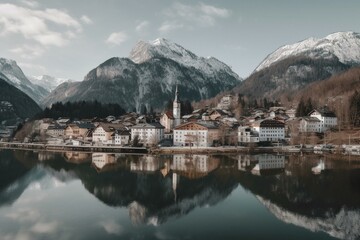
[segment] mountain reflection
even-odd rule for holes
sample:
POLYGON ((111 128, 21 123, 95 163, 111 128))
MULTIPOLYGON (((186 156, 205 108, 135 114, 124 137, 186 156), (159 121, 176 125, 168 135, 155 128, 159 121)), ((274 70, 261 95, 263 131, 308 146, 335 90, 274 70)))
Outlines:
POLYGON ((306 155, 302 156, 297 154, 289 156, 268 154, 227 156, 189 155, 182 154, 157 156, 151 155, 134 155, 95 153, 65 153, 61 154, 0 150, 0 207, 11 204, 33 183, 45 178, 42 182, 50 187, 59 181, 64 183, 79 179, 87 191, 108 206, 127 208, 133 225, 149 224, 158 226, 169 220, 183 216, 199 207, 215 205, 227 198, 239 185, 253 194, 274 216, 282 221, 314 231, 322 231, 340 239, 360 239, 360 165, 358 161, 348 161, 332 156, 306 155))
POLYGON ((105 203, 112 206, 117 206, 128 207, 131 220, 135 224, 152 224, 156 225, 164 222, 170 217, 180 216, 186 214, 196 207, 207 205, 212 205, 226 198, 238 184, 235 180, 229 181, 219 184, 216 178, 212 173, 215 169, 219 167, 220 162, 218 158, 208 156, 192 155, 178 155, 157 157, 152 155, 136 156, 130 156, 124 161, 121 160, 124 156, 120 154, 104 154, 94 153, 93 156, 92 164, 98 173, 88 174, 79 173, 79 176, 87 189, 99 199, 105 203))

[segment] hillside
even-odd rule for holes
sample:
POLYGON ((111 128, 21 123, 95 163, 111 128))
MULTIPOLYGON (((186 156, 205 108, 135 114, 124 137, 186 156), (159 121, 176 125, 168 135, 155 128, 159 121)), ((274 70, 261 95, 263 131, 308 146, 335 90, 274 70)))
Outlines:
POLYGON ((19 117, 23 119, 28 118, 33 116, 37 113, 41 111, 40 107, 31 98, 21 91, 15 87, 11 85, 5 81, 6 77, 0 73, 0 107, 1 109, 0 120, 4 120, 19 117))

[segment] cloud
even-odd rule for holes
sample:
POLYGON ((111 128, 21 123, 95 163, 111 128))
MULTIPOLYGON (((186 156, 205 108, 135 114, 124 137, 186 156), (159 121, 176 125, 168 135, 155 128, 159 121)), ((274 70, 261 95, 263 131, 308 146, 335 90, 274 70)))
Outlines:
POLYGON ((118 236, 123 234, 124 230, 124 228, 119 224, 112 220, 108 220, 99 223, 105 230, 108 234, 111 234, 118 235, 118 236))
POLYGON ((0 4, 0 37, 3 37, 14 34, 20 34, 27 40, 32 40, 44 46, 55 46, 60 47, 66 45, 70 39, 66 33, 66 30, 70 30, 79 33, 82 31, 82 27, 79 22, 64 11, 56 9, 52 9, 38 10, 21 7, 13 4, 0 4))
POLYGON ((120 45, 128 39, 128 35, 125 32, 121 31, 119 32, 117 32, 111 33, 105 42, 109 44, 116 45, 120 45))
POLYGON ((220 8, 207 4, 201 3, 194 5, 187 5, 182 3, 176 2, 169 8, 164 11, 164 15, 168 18, 162 24, 158 30, 161 32, 165 32, 185 27, 192 28, 194 25, 202 27, 210 27, 215 25, 219 19, 223 19, 227 18, 231 16, 231 11, 225 8, 220 8))
POLYGON ((80 19, 83 23, 88 24, 92 24, 93 22, 88 16, 84 15, 82 15, 80 19))
POLYGON ((145 21, 140 22, 136 27, 137 28, 135 28, 137 32, 142 32, 149 24, 149 22, 145 20, 145 21))
POLYGON ((184 27, 184 25, 175 21, 167 21, 163 22, 161 26, 160 26, 158 30, 163 33, 164 33, 174 30, 179 29, 184 27))
POLYGON ((45 49, 37 45, 31 46, 33 45, 26 45, 26 44, 19 47, 14 48, 9 50, 11 52, 18 55, 19 56, 24 59, 33 59, 42 56, 45 51, 45 49))
POLYGON ((40 4, 36 1, 32 0, 22 0, 21 2, 25 5, 29 7, 30 7, 34 8, 39 7, 40 4))
POLYGON ((28 72, 37 73, 39 75, 47 74, 48 71, 47 71, 46 67, 45 67, 42 65, 32 63, 24 62, 18 62, 18 64, 25 73, 28 72))
POLYGON ((55 221, 51 222, 39 222, 34 225, 31 229, 31 231, 35 233, 39 233, 44 234, 44 233, 49 234, 54 233, 58 228, 58 223, 55 221))
POLYGON ((25 208, 19 208, 12 212, 7 214, 6 217, 12 219, 12 220, 21 222, 36 221, 40 218, 40 213, 39 211, 35 209, 25 208))

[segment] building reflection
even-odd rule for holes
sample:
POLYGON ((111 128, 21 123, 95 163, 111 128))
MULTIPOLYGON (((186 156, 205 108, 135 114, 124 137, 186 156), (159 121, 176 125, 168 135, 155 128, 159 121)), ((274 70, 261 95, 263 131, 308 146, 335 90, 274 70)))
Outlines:
POLYGON ((259 155, 239 155, 237 159, 237 164, 238 170, 243 171, 250 171, 252 174, 257 175, 269 175, 282 173, 285 169, 285 155, 262 154, 257 154, 259 155))
POLYGON ((79 164, 81 164, 86 163, 91 161, 91 155, 90 153, 78 152, 66 152, 65 155, 65 160, 70 163, 79 164))

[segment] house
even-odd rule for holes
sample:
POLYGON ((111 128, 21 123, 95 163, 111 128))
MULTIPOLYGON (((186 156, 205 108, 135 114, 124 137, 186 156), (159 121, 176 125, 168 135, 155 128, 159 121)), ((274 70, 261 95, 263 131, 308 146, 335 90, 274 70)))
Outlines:
POLYGON ((92 142, 95 143, 110 144, 114 144, 115 131, 122 131, 126 130, 124 126, 121 124, 114 124, 104 123, 100 123, 94 130, 92 134, 92 142))
POLYGON ((66 128, 65 129, 65 137, 68 138, 79 138, 84 139, 86 136, 89 130, 94 129, 95 127, 92 123, 76 122, 77 123, 68 124, 66 128))
POLYGON ((51 125, 47 128, 46 135, 48 135, 48 136, 56 138, 57 137, 64 136, 65 134, 65 126, 62 126, 56 123, 51 125))
POLYGON ((302 132, 321 132, 321 122, 318 118, 314 117, 304 117, 300 120, 299 131, 302 132))
POLYGON ((137 172, 145 172, 152 173, 160 169, 161 165, 162 167, 161 160, 153 155, 145 155, 136 160, 132 160, 130 164, 130 171, 137 172))
POLYGON ((152 145, 156 144, 161 140, 164 138, 164 130, 165 128, 161 124, 156 122, 157 123, 142 123, 135 125, 131 127, 131 139, 134 139, 137 135, 140 141, 140 142, 144 144, 145 145, 152 145))
POLYGON ((230 113, 224 110, 216 109, 212 111, 209 115, 209 116, 211 120, 215 120, 219 118, 228 117, 230 116, 230 113))
POLYGON ((318 132, 324 132, 329 129, 337 126, 337 118, 334 112, 331 111, 325 107, 322 108, 317 110, 314 110, 309 113, 310 118, 311 117, 314 117, 320 120, 320 124, 319 127, 320 131, 318 132))
POLYGON ((215 126, 213 122, 188 122, 178 126, 174 130, 174 146, 189 146, 208 147, 213 145, 215 141, 219 140, 219 127, 215 126))
POLYGON ((226 110, 230 109, 230 107, 233 101, 233 96, 231 95, 226 95, 224 96, 223 96, 217 106, 217 108, 222 110, 226 110))
POLYGON ((186 177, 192 179, 203 177, 207 175, 211 172, 218 168, 220 164, 220 160, 212 156, 206 155, 194 155, 178 154, 173 155, 173 159, 172 163, 170 167, 174 172, 178 174, 186 177))
POLYGON ((165 133, 169 133, 173 128, 174 124, 174 120, 173 113, 171 111, 167 111, 161 116, 160 120, 160 124, 164 126, 165 128, 165 133))
POLYGON ((259 142, 259 134, 251 129, 251 127, 245 126, 240 126, 238 129, 238 141, 240 145, 243 144, 255 143, 259 142))
POLYGON ((114 144, 124 146, 129 144, 130 142, 131 134, 129 130, 128 130, 122 129, 124 130, 115 130, 114 134, 112 135, 114 140, 114 144))
POLYGON ((253 124, 253 130, 259 134, 259 142, 270 141, 277 141, 284 140, 285 138, 285 125, 283 122, 275 120, 270 119, 266 119, 257 122, 253 124))

